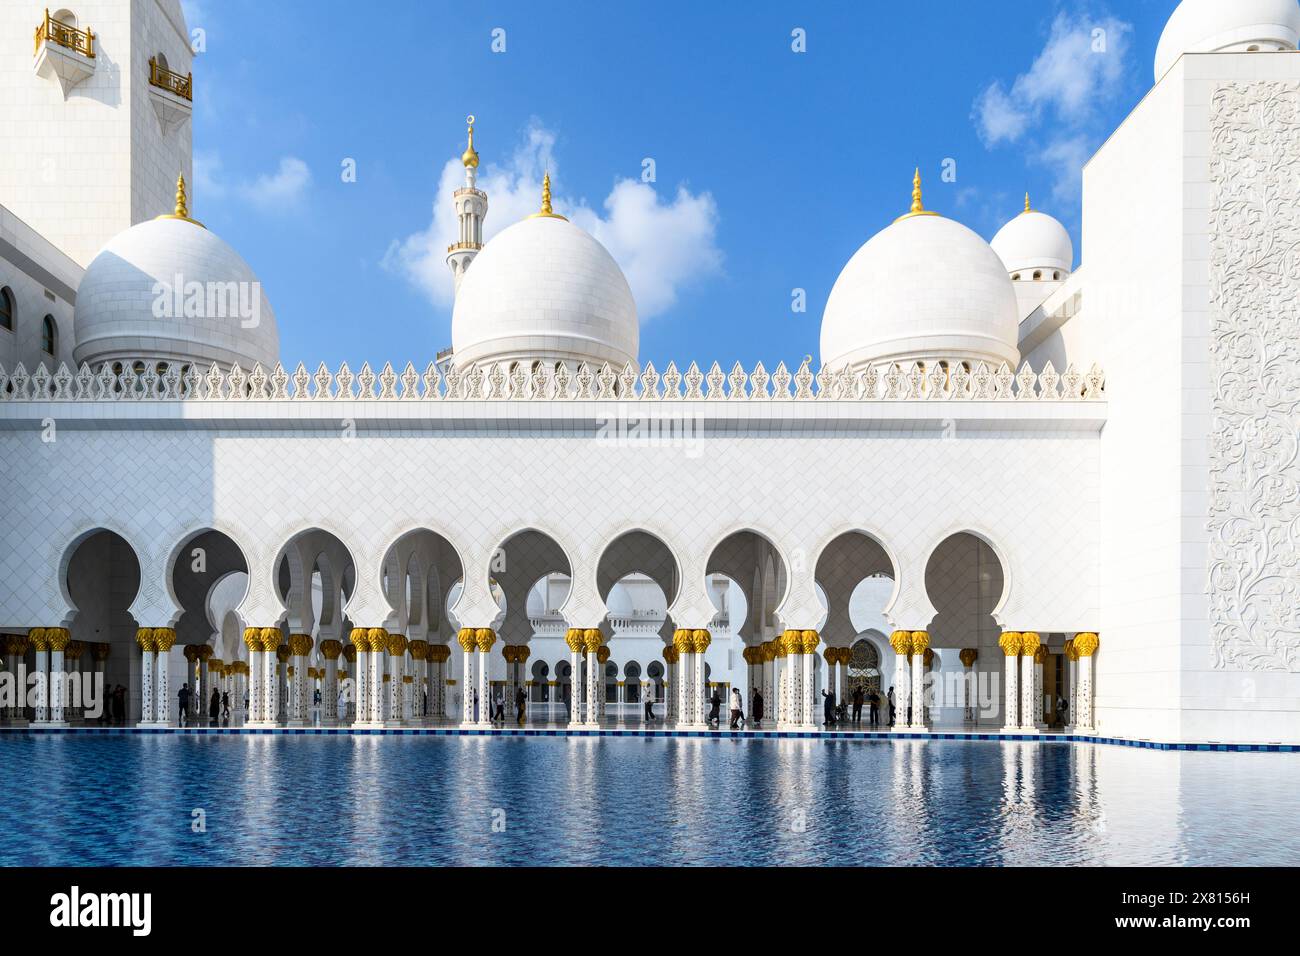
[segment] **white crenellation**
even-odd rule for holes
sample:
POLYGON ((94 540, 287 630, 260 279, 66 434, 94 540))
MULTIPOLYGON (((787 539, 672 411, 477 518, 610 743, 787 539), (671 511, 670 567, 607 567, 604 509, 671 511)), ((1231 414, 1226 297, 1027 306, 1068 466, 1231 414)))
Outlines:
POLYGON ((959 366, 950 374, 938 368, 890 366, 882 375, 875 367, 861 372, 823 367, 815 376, 806 360, 792 378, 782 363, 770 378, 761 362, 748 375, 737 362, 728 376, 715 361, 706 377, 693 362, 683 378, 671 361, 662 379, 650 363, 642 371, 630 364, 619 374, 607 364, 595 370, 585 364, 576 367, 539 365, 530 374, 519 365, 508 371, 497 364, 449 371, 443 379, 431 363, 422 377, 409 362, 400 377, 388 362, 377 376, 366 362, 355 376, 345 361, 334 374, 322 362, 314 376, 300 363, 292 374, 278 364, 269 372, 258 363, 247 373, 237 363, 227 372, 215 364, 205 372, 194 366, 168 365, 159 373, 156 362, 103 364, 97 372, 83 364, 75 374, 63 363, 53 373, 42 363, 30 374, 20 362, 10 373, 0 365, 0 402, 173 401, 279 402, 292 401, 627 401, 919 401, 1104 401, 1105 377, 1096 365, 1084 376, 1072 366, 1059 375, 1049 361, 1039 374, 1026 363, 1017 374, 1004 364, 995 371, 980 363, 972 373, 959 366))

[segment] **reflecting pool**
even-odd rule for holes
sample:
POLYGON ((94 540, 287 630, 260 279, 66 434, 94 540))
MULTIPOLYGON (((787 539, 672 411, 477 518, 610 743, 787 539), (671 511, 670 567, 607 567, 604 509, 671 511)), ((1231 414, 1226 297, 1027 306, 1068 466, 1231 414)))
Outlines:
POLYGON ((1300 755, 1153 751, 1111 746, 1012 742, 581 738, 2 735, 0 739, 0 782, 9 820, 0 849, 4 865, 545 865, 825 865, 1175 865, 1300 864, 1300 755))

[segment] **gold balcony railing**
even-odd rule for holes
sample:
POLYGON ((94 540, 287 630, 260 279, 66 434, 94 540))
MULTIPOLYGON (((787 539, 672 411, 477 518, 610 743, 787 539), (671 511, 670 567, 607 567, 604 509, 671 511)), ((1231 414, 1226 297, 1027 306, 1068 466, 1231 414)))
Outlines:
POLYGON ((151 57, 149 62, 150 66, 150 84, 187 100, 192 101, 193 86, 192 73, 186 76, 182 76, 171 71, 158 63, 156 57, 151 57))
POLYGON ((39 52, 41 44, 47 41, 89 58, 95 58, 95 35, 89 30, 84 31, 56 19, 51 16, 47 7, 43 23, 35 31, 35 52, 39 52))

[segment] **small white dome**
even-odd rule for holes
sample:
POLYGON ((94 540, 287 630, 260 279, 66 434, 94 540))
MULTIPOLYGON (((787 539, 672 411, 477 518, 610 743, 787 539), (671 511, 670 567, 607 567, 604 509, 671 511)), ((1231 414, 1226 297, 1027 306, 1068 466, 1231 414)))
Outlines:
POLYGON ((1155 62, 1155 80, 1159 82, 1184 53, 1257 50, 1261 51, 1294 50, 1300 40, 1300 4, 1295 0, 1184 0, 1171 16, 1159 41, 1155 62))
POLYGON ((111 239, 88 266, 76 294, 74 360, 96 367, 105 362, 150 359, 230 366, 237 362, 246 370, 259 362, 268 369, 279 361, 279 339, 275 315, 254 272, 231 247, 204 227, 185 219, 164 218, 140 223, 111 239))
POLYGON ((916 215, 899 220, 873 237, 853 256, 836 281, 825 311, 821 333, 822 364, 829 366, 946 361, 961 361, 1018 364, 1018 312, 1016 292, 1001 259, 981 237, 960 223, 934 215, 916 215))
POLYGON ((639 328, 636 306, 627 280, 609 252, 592 236, 566 220, 553 216, 536 216, 509 227, 488 242, 465 273, 453 310, 452 335, 456 363, 542 360, 605 363, 619 369, 638 358, 639 328))
POLYGON ((1008 273, 1018 274, 1042 271, 1049 278, 1060 272, 1062 278, 1073 269, 1074 254, 1072 241, 1066 228, 1052 216, 1032 210, 1021 214, 1003 226, 991 242, 991 247, 1001 259, 1008 273))

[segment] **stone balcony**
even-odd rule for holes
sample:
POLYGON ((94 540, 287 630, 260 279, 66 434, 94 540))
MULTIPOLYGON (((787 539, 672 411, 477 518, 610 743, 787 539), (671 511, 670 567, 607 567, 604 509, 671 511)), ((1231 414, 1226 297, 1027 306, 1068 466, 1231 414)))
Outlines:
POLYGON ((34 70, 39 77, 58 80, 65 100, 76 86, 91 76, 96 70, 96 39, 93 31, 80 29, 74 24, 66 23, 52 17, 47 8, 44 19, 35 31, 34 70))

